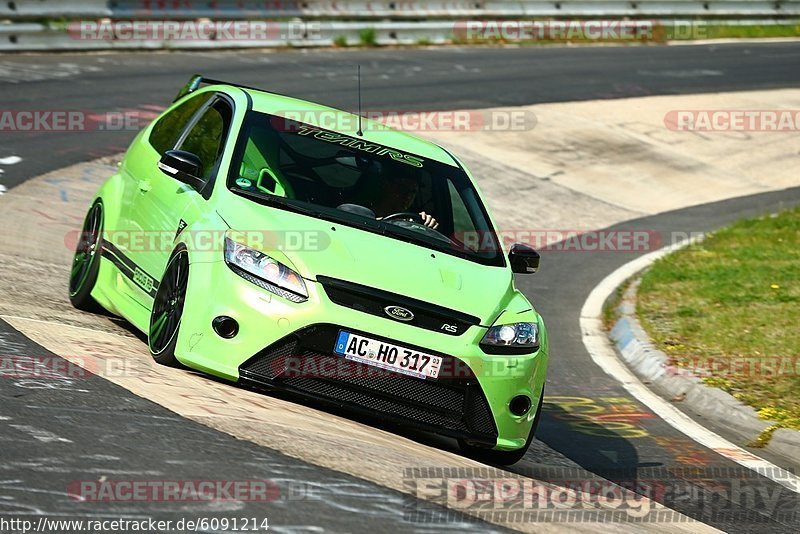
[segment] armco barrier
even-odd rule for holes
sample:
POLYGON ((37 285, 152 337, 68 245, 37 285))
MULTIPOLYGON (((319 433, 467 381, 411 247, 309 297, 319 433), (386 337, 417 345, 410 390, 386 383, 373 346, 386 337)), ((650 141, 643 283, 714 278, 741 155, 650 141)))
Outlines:
POLYGON ((459 18, 506 17, 680 17, 693 16, 792 16, 800 14, 800 0, 770 1, 728 0, 724 1, 682 0, 646 0, 642 1, 600 0, 583 0, 579 1, 563 0, 544 1, 530 0, 498 0, 397 2, 389 0, 374 1, 362 0, 309 0, 300 4, 303 17, 349 17, 424 18, 436 17, 459 18))
POLYGON ((107 0, 14 0, 0 3, 0 19, 23 20, 50 18, 65 18, 70 19, 108 17, 112 15, 112 11, 107 0))
POLYGON ((518 0, 425 0, 419 1, 383 0, 182 0, 14 0, 0 3, 0 18, 17 21, 47 18, 64 18, 69 19, 111 17, 118 19, 145 20, 240 19, 301 17, 306 18, 316 17, 358 19, 378 18, 383 19, 476 18, 489 17, 661 17, 716 16, 759 17, 800 16, 800 0, 518 0))
MULTIPOLYGON (((343 39, 349 46, 362 44, 362 32, 367 28, 374 31, 374 43, 380 45, 440 44, 450 42, 462 32, 464 23, 453 20, 429 21, 387 21, 383 22, 367 21, 307 21, 271 23, 264 39, 233 40, 220 38, 216 40, 166 39, 151 38, 145 39, 123 39, 113 40, 95 37, 93 33, 87 38, 78 30, 80 23, 74 22, 71 31, 67 30, 64 25, 50 26, 39 23, 0 24, 0 52, 60 50, 171 49, 253 48, 262 47, 321 47, 342 44, 343 39)), ((688 35, 699 25, 713 26, 714 23, 673 20, 663 20, 656 23, 663 26, 671 26, 675 35, 688 35)), ((776 24, 776 21, 742 20, 731 24, 776 24)), ((800 25, 800 19, 785 19, 780 24, 800 25)), ((162 21, 156 22, 138 21, 143 24, 168 24, 162 21)), ((185 21, 172 24, 189 24, 185 21)))
POLYGON ((406 45, 427 42, 434 44, 447 42, 452 38, 454 25, 453 21, 417 22, 400 22, 337 22, 277 23, 269 33, 275 36, 261 39, 213 41, 203 40, 111 40, 82 39, 65 29, 54 29, 42 24, 26 23, 0 25, 0 52, 17 51, 71 50, 193 49, 279 47, 289 46, 306 47, 331 46, 335 40, 345 39, 350 46, 361 43, 360 32, 367 26, 375 31, 375 43, 382 45, 406 45), (307 31, 302 30, 305 24, 307 31))

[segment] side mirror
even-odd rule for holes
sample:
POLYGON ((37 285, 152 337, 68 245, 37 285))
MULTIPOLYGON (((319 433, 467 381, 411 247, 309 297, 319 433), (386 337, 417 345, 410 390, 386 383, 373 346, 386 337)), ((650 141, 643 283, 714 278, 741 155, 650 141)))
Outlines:
POLYGON ((198 156, 189 152, 178 150, 169 150, 163 155, 158 163, 159 169, 167 175, 198 190, 202 189, 205 184, 204 180, 200 177, 202 164, 198 156))
POLYGON ((513 273, 530 274, 537 272, 540 262, 540 254, 532 248, 526 245, 517 243, 512 246, 509 255, 509 259, 512 271, 513 273))

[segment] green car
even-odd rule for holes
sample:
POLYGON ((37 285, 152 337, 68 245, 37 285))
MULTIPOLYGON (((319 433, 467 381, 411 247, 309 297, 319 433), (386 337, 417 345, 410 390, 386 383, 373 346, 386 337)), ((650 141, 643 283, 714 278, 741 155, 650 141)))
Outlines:
POLYGON ((85 310, 104 309, 123 317, 147 335, 152 357, 161 364, 190 367, 227 380, 264 388, 275 388, 336 407, 457 439, 465 454, 497 464, 518 462, 530 445, 540 415, 548 360, 548 339, 542 319, 514 284, 513 273, 534 273, 540 264, 537 251, 517 243, 507 253, 472 177, 459 159, 442 147, 351 114, 306 101, 197 75, 179 93, 173 105, 135 137, 116 173, 101 186, 87 214, 72 266, 68 290, 74 307, 85 310))

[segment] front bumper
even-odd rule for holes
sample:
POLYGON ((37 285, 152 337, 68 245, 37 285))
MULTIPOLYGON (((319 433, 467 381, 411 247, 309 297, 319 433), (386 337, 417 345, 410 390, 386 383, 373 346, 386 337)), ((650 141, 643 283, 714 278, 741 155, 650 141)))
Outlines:
MULTIPOLYGON (((439 378, 423 380, 344 359, 331 353, 340 329, 338 325, 318 324, 303 328, 277 341, 244 363, 239 369, 241 379, 263 385, 276 387, 346 408, 458 438, 466 439, 492 447, 496 444, 497 432, 487 401, 474 375, 468 367, 455 358, 441 354, 444 360, 439 378)), ((371 332, 353 332, 374 337, 371 332)))
POLYGON ((486 355, 478 345, 487 329, 471 325, 462 335, 454 336, 420 328, 333 303, 318 282, 306 281, 309 299, 302 303, 294 303, 273 294, 239 277, 223 261, 191 264, 187 298, 175 355, 185 365, 234 381, 242 380, 287 390, 353 410, 362 411, 426 430, 468 440, 472 443, 504 450, 521 448, 528 437, 544 382, 547 364, 547 336, 542 324, 540 349, 532 354, 511 356, 486 355), (434 379, 421 380, 349 362, 350 366, 342 365, 343 358, 332 354, 336 336, 341 329, 408 346, 444 357, 452 371, 434 379), (238 336, 225 340, 215 334, 211 326, 213 318, 222 315, 233 317, 240 325, 238 336), (529 395, 534 408, 520 417, 511 413, 508 402, 517 395, 529 395))

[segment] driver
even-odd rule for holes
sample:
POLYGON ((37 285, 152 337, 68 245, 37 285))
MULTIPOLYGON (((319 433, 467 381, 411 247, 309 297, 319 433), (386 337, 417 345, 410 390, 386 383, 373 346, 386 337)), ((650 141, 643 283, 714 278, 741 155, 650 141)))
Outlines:
MULTIPOLYGON (((374 178, 375 187, 371 196, 369 206, 379 220, 393 214, 409 212, 419 190, 419 184, 420 176, 419 171, 394 168, 387 172, 381 173, 374 178)), ((424 225, 432 229, 437 229, 439 225, 438 221, 432 216, 423 211, 419 213, 424 225)))

